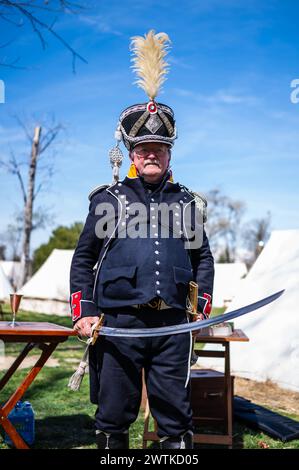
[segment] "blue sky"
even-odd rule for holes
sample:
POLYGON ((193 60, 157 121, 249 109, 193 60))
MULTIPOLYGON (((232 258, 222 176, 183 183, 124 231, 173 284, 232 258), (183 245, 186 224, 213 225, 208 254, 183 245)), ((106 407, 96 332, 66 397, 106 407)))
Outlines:
MULTIPOLYGON (((26 119, 54 114, 57 122, 64 124, 66 131, 56 149, 55 172, 49 191, 41 194, 36 206, 44 204, 55 213, 55 226, 85 219, 88 203, 88 192, 97 185, 110 182, 112 175, 107 153, 114 144, 114 132, 120 112, 130 104, 146 101, 144 93, 133 84, 134 78, 130 65, 129 44, 131 36, 142 35, 150 29, 167 32, 172 40, 172 49, 169 56, 171 70, 158 101, 169 104, 175 111, 179 136, 173 151, 172 166, 175 179, 192 189, 204 192, 217 187, 233 198, 245 201, 247 208, 245 220, 265 216, 268 210, 272 213, 272 229, 299 228, 298 206, 299 146, 299 105, 291 102, 291 81, 299 77, 299 32, 298 25, 299 5, 296 1, 219 0, 151 1, 103 1, 84 1, 87 8, 78 15, 59 16, 55 28, 89 63, 76 62, 76 75, 72 73, 71 55, 58 41, 48 35, 46 51, 42 48, 35 34, 27 27, 17 30, 9 23, 0 25, 0 45, 14 39, 8 47, 0 50, 1 57, 19 58, 19 65, 28 66, 23 70, 0 68, 0 77, 6 86, 6 102, 0 105, 0 157, 4 159, 12 147, 21 156, 30 150, 13 116, 17 114, 26 119)), ((15 178, 0 171, 1 233, 12 220, 16 208, 21 206, 21 195, 15 178)), ((53 227, 33 235, 33 248, 46 241, 53 227)), ((124 176, 128 167, 127 158, 120 173, 124 176)))

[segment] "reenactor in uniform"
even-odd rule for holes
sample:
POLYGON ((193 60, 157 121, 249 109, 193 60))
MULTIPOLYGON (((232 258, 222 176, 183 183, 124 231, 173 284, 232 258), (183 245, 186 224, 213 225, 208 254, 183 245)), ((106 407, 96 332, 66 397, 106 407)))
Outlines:
MULTIPOLYGON (((105 325, 113 327, 134 328, 152 328, 189 322, 186 307, 190 280, 198 284, 198 319, 207 318, 211 310, 214 270, 214 262, 202 221, 198 223, 197 210, 204 217, 206 202, 204 198, 190 191, 184 186, 174 181, 170 169, 171 149, 177 136, 173 109, 154 100, 167 70, 164 58, 169 40, 167 34, 150 31, 146 36, 133 38, 132 47, 135 54, 135 69, 140 78, 139 84, 145 89, 149 98, 147 103, 131 105, 121 113, 116 134, 118 140, 122 139, 129 152, 131 165, 127 176, 111 185, 98 187, 90 195, 89 213, 73 257, 71 268, 71 307, 75 328, 81 336, 90 336, 92 327, 103 312, 105 325), (138 220, 141 237, 129 229, 136 216, 138 204, 144 208, 143 218, 138 220), (201 232, 201 243, 192 247, 188 226, 201 232), (173 209, 167 223, 157 208, 162 204, 173 209), (104 231, 112 220, 115 229, 104 231), (163 236, 166 227, 170 236, 163 236)), ((124 449, 129 447, 129 427, 136 420, 141 402, 143 370, 151 412, 157 423, 161 448, 192 448, 192 412, 190 404, 190 360, 192 352, 192 333, 176 335, 134 338, 99 337, 94 347, 90 348, 90 380, 91 402, 97 404, 95 419, 97 444, 100 449, 124 449)))

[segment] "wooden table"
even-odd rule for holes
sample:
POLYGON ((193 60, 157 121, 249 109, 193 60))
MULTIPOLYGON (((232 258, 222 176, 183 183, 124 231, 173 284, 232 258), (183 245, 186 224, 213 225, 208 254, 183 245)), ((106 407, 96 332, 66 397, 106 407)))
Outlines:
POLYGON ((10 421, 9 422, 8 416, 17 403, 22 397, 43 367, 48 359, 56 348, 58 344, 67 340, 69 336, 76 336, 77 334, 74 330, 59 325, 43 322, 17 322, 17 326, 13 327, 9 326, 10 322, 0 321, 0 339, 7 343, 17 343, 21 342, 26 344, 23 350, 3 376, 0 381, 0 392, 9 381, 31 350, 36 347, 40 349, 40 356, 23 381, 2 407, 0 403, 0 424, 4 429, 17 449, 27 449, 29 448, 10 421))
MULTIPOLYGON (((197 355, 201 357, 215 357, 224 358, 224 393, 226 402, 227 412, 226 434, 194 434, 194 443, 209 444, 224 444, 232 447, 233 438, 232 435, 232 402, 233 398, 232 383, 232 379, 230 369, 230 342, 235 341, 241 341, 245 342, 249 341, 248 337, 239 329, 235 329, 231 335, 227 336, 213 336, 209 334, 201 333, 196 336, 194 349, 197 355), (225 350, 200 350, 196 347, 200 343, 205 343, 222 344, 225 350)), ((159 441, 156 422, 154 422, 154 431, 149 431, 149 427, 150 411, 148 401, 146 399, 143 439, 143 448, 147 448, 147 441, 159 441)))
POLYGON ((233 443, 232 428, 233 417, 232 406, 233 399, 232 382, 230 367, 230 342, 239 341, 248 342, 249 340, 242 330, 236 328, 230 336, 213 336, 209 334, 207 335, 199 333, 196 338, 194 350, 199 357, 213 357, 224 358, 224 394, 226 402, 227 412, 226 434, 221 435, 215 434, 194 434, 194 443, 217 444, 223 444, 227 445, 231 448, 233 443), (196 348, 197 343, 204 343, 221 344, 224 348, 222 351, 218 350, 201 350, 196 348))

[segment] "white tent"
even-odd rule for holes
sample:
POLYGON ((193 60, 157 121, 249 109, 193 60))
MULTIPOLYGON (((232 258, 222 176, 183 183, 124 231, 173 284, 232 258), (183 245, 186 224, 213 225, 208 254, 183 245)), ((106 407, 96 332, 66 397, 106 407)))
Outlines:
POLYGON ((3 260, 1 262, 0 260, 0 265, 3 269, 4 273, 11 284, 16 286, 18 283, 21 272, 21 262, 3 260))
MULTIPOLYGON (((249 338, 249 343, 231 343, 231 369, 233 374, 255 380, 262 381, 270 380, 282 387, 295 391, 299 391, 299 271, 299 230, 288 230, 284 231, 274 231, 265 247, 242 284, 241 289, 230 306, 229 311, 248 304, 285 288, 284 294, 273 303, 256 311, 234 320, 235 328, 241 328, 249 338)), ((205 366, 219 368, 219 363, 215 359, 205 360, 200 358, 200 364, 205 366)), ((206 349, 213 349, 207 345, 206 349)))
POLYGON ((20 292, 23 296, 21 303, 21 308, 25 310, 50 314, 58 314, 63 315, 70 314, 69 299, 69 278, 71 261, 74 251, 68 250, 54 249, 46 261, 27 283, 22 288, 20 292))
POLYGON ((237 293, 239 289, 241 280, 247 273, 247 269, 245 263, 238 262, 240 263, 215 263, 215 276, 214 280, 213 303, 213 307, 220 307, 227 306, 232 300, 237 293))
POLYGON ((9 300, 10 296, 10 294, 14 292, 14 290, 6 276, 0 264, 0 301, 9 300))

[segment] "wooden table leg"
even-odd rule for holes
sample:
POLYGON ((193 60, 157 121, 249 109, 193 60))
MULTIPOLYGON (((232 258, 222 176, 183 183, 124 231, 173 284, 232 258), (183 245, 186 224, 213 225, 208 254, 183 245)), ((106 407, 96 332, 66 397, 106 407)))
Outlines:
MULTIPOLYGON (((5 404, 0 410, 0 423, 11 439, 16 448, 21 449, 25 449, 29 448, 25 443, 14 427, 10 422, 8 418, 8 415, 15 406, 17 402, 21 399, 33 381, 55 349, 59 343, 44 344, 42 348, 42 352, 39 358, 27 375, 21 384, 5 404)), ((25 347, 23 351, 13 364, 0 383, 2 385, 1 389, 9 380, 29 351, 25 355, 26 347, 25 347)), ((26 346, 31 345, 31 343, 26 346)))
POLYGON ((25 442, 19 434, 15 428, 6 416, 4 416, 1 409, 0 410, 0 423, 4 430, 10 438, 13 443, 17 449, 29 449, 28 445, 25 442))
POLYGON ((8 370, 7 370, 5 374, 0 380, 0 391, 2 390, 11 377, 15 372, 31 350, 35 347, 35 343, 28 343, 23 350, 15 360, 8 370))
POLYGON ((24 394, 33 381, 55 349, 58 343, 51 343, 43 350, 40 357, 25 378, 21 384, 9 399, 3 408, 4 415, 7 416, 9 413, 24 394))
POLYGON ((232 385, 230 371, 230 346, 229 342, 225 342, 225 387, 226 391, 227 409, 227 434, 230 440, 230 443, 229 448, 232 448, 232 385))

